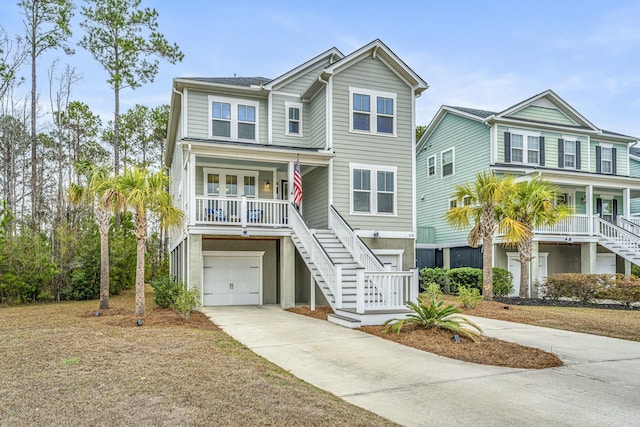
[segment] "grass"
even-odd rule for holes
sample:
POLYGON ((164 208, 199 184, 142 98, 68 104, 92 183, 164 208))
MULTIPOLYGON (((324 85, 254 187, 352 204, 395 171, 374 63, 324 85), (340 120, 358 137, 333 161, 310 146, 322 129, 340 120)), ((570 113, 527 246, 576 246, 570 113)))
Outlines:
POLYGON ((135 326, 133 294, 111 297, 111 310, 101 310, 99 318, 95 316, 97 301, 11 307, 0 307, 0 426, 130 425, 281 425, 304 426, 325 425, 364 426, 393 425, 388 421, 308 384, 258 356, 229 337, 200 313, 194 313, 188 322, 171 310, 153 308, 151 294, 147 295, 147 313, 141 327, 135 326))
MULTIPOLYGON (((508 309, 504 309, 505 304, 497 302, 488 302, 484 301, 474 309, 462 309, 464 314, 547 327, 629 340, 640 341, 640 310, 623 310, 542 306, 522 306, 510 305, 508 309)), ((457 297, 447 295, 444 299, 451 303, 457 303, 457 297)))

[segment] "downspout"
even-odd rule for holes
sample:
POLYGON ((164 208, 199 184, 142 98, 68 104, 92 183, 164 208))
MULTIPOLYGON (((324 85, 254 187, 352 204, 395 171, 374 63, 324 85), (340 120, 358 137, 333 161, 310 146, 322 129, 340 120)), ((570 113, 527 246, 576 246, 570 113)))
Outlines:
POLYGON ((181 136, 183 139, 186 134, 185 129, 185 122, 186 124, 185 115, 185 106, 183 93, 179 91, 174 87, 173 88, 173 92, 180 96, 181 100, 181 114, 180 114, 182 123, 181 136))

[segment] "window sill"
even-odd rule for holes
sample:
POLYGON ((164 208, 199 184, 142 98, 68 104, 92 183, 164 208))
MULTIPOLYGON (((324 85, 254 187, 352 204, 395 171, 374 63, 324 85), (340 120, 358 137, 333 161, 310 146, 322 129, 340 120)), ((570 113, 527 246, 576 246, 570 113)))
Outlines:
POLYGON ((369 136, 385 137, 389 137, 396 138, 397 136, 395 133, 391 133, 375 132, 360 130, 350 129, 349 132, 351 133, 369 136))

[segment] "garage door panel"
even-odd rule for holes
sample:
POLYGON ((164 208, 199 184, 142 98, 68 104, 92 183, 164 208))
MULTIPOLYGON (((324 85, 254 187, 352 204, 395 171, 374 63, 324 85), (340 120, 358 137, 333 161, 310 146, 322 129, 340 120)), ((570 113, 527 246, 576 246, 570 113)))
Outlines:
POLYGON ((251 305, 260 304, 261 268, 261 260, 259 256, 229 256, 220 255, 216 256, 205 256, 203 260, 203 306, 228 305, 251 305))

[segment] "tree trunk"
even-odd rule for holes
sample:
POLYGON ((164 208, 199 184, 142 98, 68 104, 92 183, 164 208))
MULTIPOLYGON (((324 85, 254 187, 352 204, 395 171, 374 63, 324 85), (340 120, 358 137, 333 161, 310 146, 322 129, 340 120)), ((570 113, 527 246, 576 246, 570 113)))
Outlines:
POLYGON ((31 47, 31 129, 31 208, 33 229, 37 231, 39 228, 39 216, 38 212, 39 204, 38 192, 37 159, 37 145, 36 122, 37 108, 36 65, 36 26, 32 24, 31 47))
POLYGON ((101 266, 100 279, 100 309, 109 309, 110 280, 109 261, 109 228, 110 212, 103 209, 96 211, 100 233, 101 266))
POLYGON ((493 262, 493 240, 492 236, 483 236, 483 243, 482 251, 483 261, 483 294, 484 300, 489 301, 493 301, 493 274, 492 270, 493 262))
POLYGON ((137 211, 136 214, 136 229, 135 231, 137 243, 137 259, 136 266, 135 289, 135 314, 139 316, 145 316, 145 294, 144 290, 145 280, 145 264, 146 242, 147 236, 146 231, 147 227, 146 212, 137 211))
POLYGON ((529 283, 531 254, 532 241, 530 237, 524 241, 518 244, 519 260, 521 264, 520 269, 519 298, 529 298, 529 283))
MULTIPOLYGON (((119 174, 119 163, 120 159, 119 152, 119 109, 120 105, 119 98, 119 87, 117 84, 114 88, 114 100, 115 98, 114 107, 114 175, 117 177, 119 174)), ((117 230, 120 226, 120 212, 116 212, 115 217, 114 224, 117 230)), ((117 52, 116 54, 116 61, 117 59, 117 52)), ((144 297, 144 291, 143 293, 143 299, 144 297)), ((143 309, 144 312, 144 306, 143 309)))

